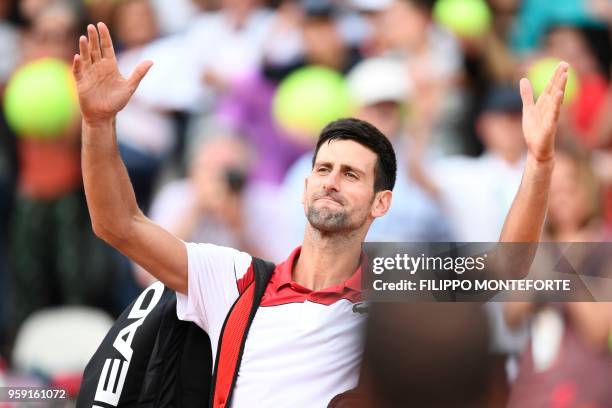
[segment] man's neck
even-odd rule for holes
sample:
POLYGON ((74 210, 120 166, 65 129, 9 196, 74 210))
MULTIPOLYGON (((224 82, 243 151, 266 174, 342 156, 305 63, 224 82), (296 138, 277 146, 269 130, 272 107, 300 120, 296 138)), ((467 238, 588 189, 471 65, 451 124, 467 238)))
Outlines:
POLYGON ((340 284, 352 276, 359 266, 362 251, 361 244, 364 238, 359 232, 353 235, 339 234, 324 234, 308 225, 306 230, 305 237, 298 260, 294 263, 292 277, 295 282, 311 290, 319 290, 340 284))

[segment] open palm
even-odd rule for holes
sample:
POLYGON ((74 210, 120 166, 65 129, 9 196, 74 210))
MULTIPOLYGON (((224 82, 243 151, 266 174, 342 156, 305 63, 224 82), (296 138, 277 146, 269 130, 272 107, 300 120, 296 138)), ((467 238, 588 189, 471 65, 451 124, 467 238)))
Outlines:
POLYGON ((529 152, 536 160, 541 162, 551 160, 554 155, 554 144, 559 114, 563 99, 568 76, 568 64, 562 61, 558 65, 553 75, 542 94, 538 97, 537 102, 534 103, 533 91, 529 80, 523 78, 520 83, 520 91, 523 103, 523 109, 522 124, 524 136, 529 152))
POLYGON ((79 54, 75 55, 73 63, 73 73, 76 81, 80 107, 84 120, 91 122, 110 119, 126 105, 142 79, 152 65, 152 61, 144 61, 139 64, 129 78, 123 78, 119 72, 111 38, 108 28, 104 23, 98 23, 98 31, 92 24, 87 27, 88 37, 81 36, 79 40, 79 54))

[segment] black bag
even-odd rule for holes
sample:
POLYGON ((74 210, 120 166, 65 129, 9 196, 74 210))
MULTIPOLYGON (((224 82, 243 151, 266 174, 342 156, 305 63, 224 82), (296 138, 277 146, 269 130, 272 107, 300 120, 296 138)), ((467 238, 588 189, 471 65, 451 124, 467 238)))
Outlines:
MULTIPOLYGON (((193 323, 179 320, 176 314, 176 293, 157 282, 146 289, 119 317, 85 368, 83 379, 77 402, 77 408, 106 407, 211 407, 213 377, 216 381, 218 369, 227 373, 230 366, 231 388, 223 390, 223 400, 229 405, 248 331, 275 265, 253 257, 253 279, 241 294, 228 314, 219 339, 227 340, 228 336, 240 336, 240 349, 230 362, 218 357, 214 376, 212 370, 212 356, 210 340, 206 332, 193 323), (226 327, 233 316, 235 321, 240 308, 247 313, 248 319, 236 334, 236 327, 226 327)), ((222 350, 222 341, 219 340, 218 350, 222 350)))

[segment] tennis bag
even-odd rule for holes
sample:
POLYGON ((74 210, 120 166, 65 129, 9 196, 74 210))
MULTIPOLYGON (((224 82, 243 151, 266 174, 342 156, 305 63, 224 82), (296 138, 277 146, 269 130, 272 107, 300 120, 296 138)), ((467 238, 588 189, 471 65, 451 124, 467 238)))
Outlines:
POLYGON ((179 320, 176 313, 176 293, 159 282, 152 284, 120 315, 85 368, 83 379, 77 401, 77 408, 148 407, 179 407, 183 408, 224 407, 230 404, 248 332, 275 265, 254 257, 250 266, 253 273, 245 273, 253 279, 246 283, 227 316, 220 334, 214 371, 210 339, 205 331, 193 323, 179 320))

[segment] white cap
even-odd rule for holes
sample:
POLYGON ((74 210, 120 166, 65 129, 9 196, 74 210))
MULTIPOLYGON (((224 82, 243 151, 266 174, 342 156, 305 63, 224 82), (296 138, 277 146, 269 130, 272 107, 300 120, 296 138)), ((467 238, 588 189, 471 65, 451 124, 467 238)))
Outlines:
POLYGON ((364 11, 368 11, 372 12, 384 10, 386 8, 391 4, 393 0, 350 0, 350 2, 357 10, 364 11))
POLYGON ((400 103, 405 102, 410 95, 412 90, 412 83, 410 79, 405 65, 398 61, 391 58, 378 57, 365 60, 356 65, 347 75, 347 80, 350 92, 358 105, 363 106, 388 101, 394 101, 400 103))

